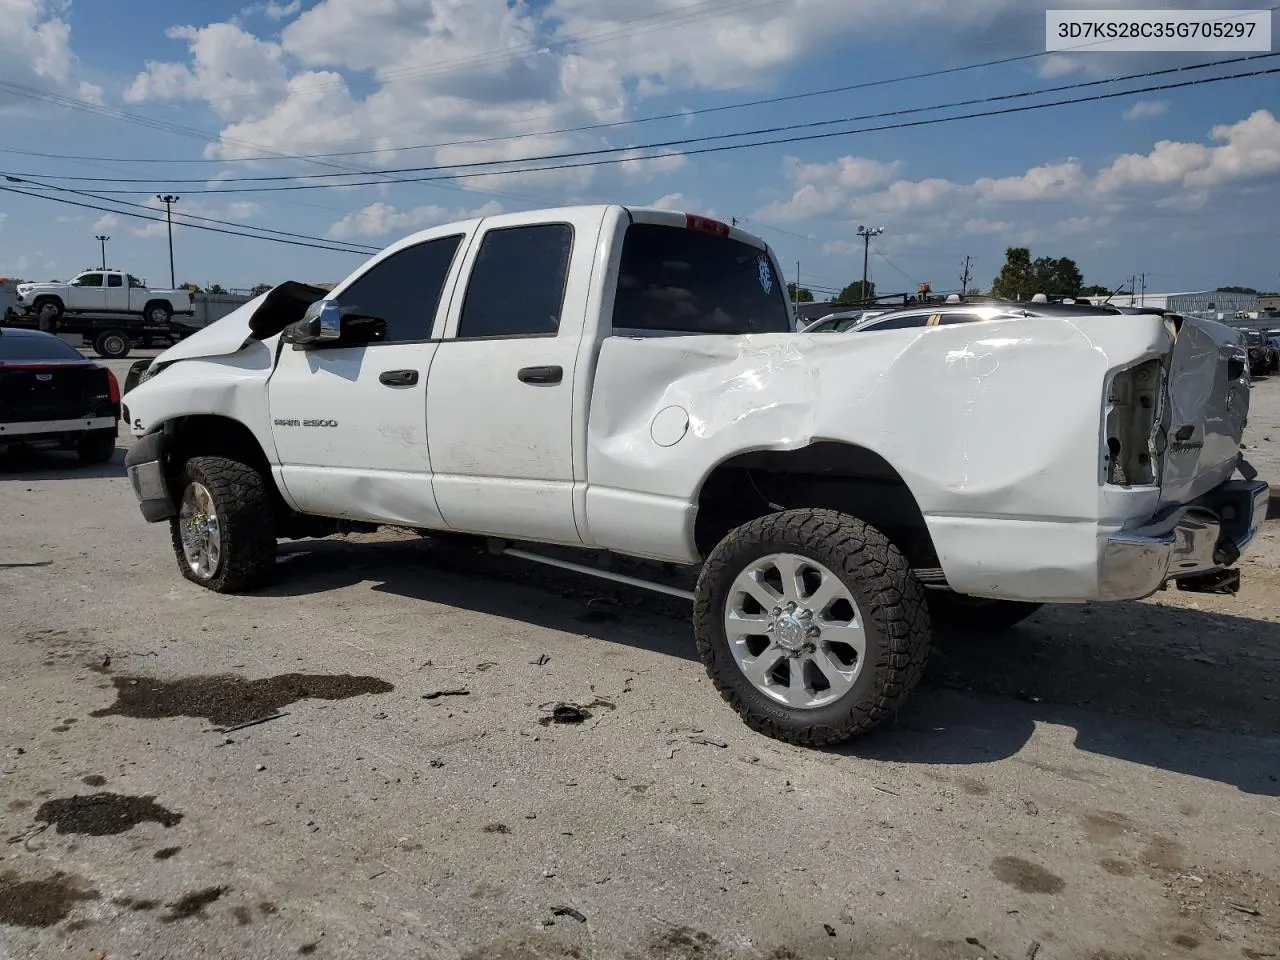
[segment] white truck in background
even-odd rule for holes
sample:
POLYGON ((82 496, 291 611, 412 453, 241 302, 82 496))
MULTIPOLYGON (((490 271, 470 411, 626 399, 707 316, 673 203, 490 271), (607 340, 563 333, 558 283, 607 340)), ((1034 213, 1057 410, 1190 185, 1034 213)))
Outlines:
POLYGON ((731 226, 697 216, 612 205, 564 208, 475 219, 418 232, 378 254, 330 292, 287 282, 138 367, 123 404, 137 442, 125 462, 145 519, 168 523, 180 572, 191 581, 221 593, 251 589, 273 575, 278 539, 329 534, 341 524, 385 524, 488 538, 492 548, 689 597, 697 647, 715 686, 753 728, 796 744, 831 744, 870 729, 893 713, 922 675, 933 621, 991 629, 1015 624, 1045 603, 1144 598, 1173 580, 1186 589, 1233 590, 1236 560, 1265 517, 1269 493, 1238 452, 1250 395, 1247 363, 1237 333, 1219 324, 1158 315, 1118 316, 1083 307, 1054 314, 851 334, 796 334, 779 267, 766 243, 731 226), (663 580, 629 578, 564 558, 564 547, 688 566, 698 574, 692 591, 663 580))

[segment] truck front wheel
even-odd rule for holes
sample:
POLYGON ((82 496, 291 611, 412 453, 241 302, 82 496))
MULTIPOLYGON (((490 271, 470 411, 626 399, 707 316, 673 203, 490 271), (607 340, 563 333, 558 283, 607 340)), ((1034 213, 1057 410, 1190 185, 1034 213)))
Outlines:
POLYGON ((774 513, 736 528, 711 552, 699 576, 694 605, 694 633, 701 658, 720 693, 751 728, 777 739, 810 747, 834 744, 868 731, 893 714, 920 679, 930 649, 930 621, 922 585, 911 574, 905 558, 881 532, 857 518, 831 510, 803 509, 774 513))
POLYGON ((125 332, 118 330, 107 330, 99 334, 94 342, 94 348, 97 353, 104 358, 117 359, 125 357, 129 354, 131 346, 130 338, 125 332))
POLYGON ((219 593, 233 593, 261 585, 273 570, 276 556, 275 513, 269 482, 256 467, 220 456, 200 456, 189 459, 183 466, 177 486, 179 493, 179 515, 170 521, 172 542, 179 568, 185 578, 219 593))

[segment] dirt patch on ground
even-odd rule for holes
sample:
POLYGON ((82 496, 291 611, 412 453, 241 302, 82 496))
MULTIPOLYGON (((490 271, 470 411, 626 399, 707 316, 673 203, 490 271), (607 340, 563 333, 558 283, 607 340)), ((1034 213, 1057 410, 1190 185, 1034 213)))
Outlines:
POLYGON ((53 825, 59 834, 73 833, 100 836, 122 833, 143 822, 158 822, 168 829, 182 820, 183 815, 169 810, 155 803, 155 796, 141 797, 127 796, 110 793, 100 793, 84 797, 76 796, 45 801, 36 812, 36 819, 53 825))
POLYGON ((287 674, 264 679, 249 680, 233 675, 198 676, 166 681, 147 677, 114 677, 113 684, 117 693, 116 703, 91 715, 97 717, 114 715, 148 719, 178 717, 204 718, 222 726, 234 726, 272 715, 283 707, 303 699, 339 700, 362 695, 386 693, 394 690, 394 685, 379 679, 365 676, 287 674))
POLYGON ((230 889, 226 886, 214 886, 187 894, 178 900, 167 905, 169 912, 161 919, 165 922, 172 922, 197 917, 203 917, 205 907, 220 899, 222 895, 230 889))
POLYGON ((63 873, 55 873, 52 877, 36 880, 24 880, 11 871, 0 873, 0 923, 26 927, 49 927, 66 918, 77 902, 98 899, 97 891, 87 888, 81 880, 63 873))
POLYGON ((1017 857, 1008 856, 998 858, 992 862, 991 867, 996 878, 1026 893, 1053 894, 1060 892, 1065 886, 1065 882, 1059 877, 1039 865, 1017 857))

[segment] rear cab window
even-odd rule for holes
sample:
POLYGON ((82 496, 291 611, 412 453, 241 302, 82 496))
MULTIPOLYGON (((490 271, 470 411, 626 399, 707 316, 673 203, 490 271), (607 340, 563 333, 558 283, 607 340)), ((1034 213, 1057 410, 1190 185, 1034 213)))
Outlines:
POLYGON ((730 335, 793 332, 785 289, 766 250, 720 234, 662 224, 630 223, 624 235, 612 322, 614 332, 626 335, 730 335))

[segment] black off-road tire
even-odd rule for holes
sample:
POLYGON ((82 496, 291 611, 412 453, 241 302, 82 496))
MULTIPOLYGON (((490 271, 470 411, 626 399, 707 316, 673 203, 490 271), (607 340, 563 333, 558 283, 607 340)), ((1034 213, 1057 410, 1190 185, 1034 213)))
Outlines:
POLYGON ((100 464, 109 461, 114 455, 116 447, 117 433, 116 428, 93 431, 82 437, 77 443, 76 450, 80 462, 86 464, 100 464))
POLYGON ((171 539, 179 569, 183 576, 201 586, 219 593, 236 593, 255 588, 267 582, 274 570, 277 550, 275 505, 269 480, 254 466, 221 456, 197 456, 186 461, 173 490, 179 505, 188 484, 193 481, 201 483, 209 491, 218 514, 221 531, 221 554, 218 565, 210 579, 201 579, 191 568, 184 555, 179 515, 170 520, 171 539))
POLYGON ((920 679, 930 651, 931 629, 924 588, 912 574, 903 555, 879 530, 850 515, 827 509, 799 509, 779 512, 754 520, 731 531, 709 555, 700 573, 695 594, 693 623, 696 645, 710 677, 721 694, 751 728, 772 738, 814 748, 838 743, 867 732, 894 714, 920 679), (791 553, 809 557, 837 575, 857 601, 866 629, 866 658, 853 688, 836 702, 816 709, 795 709, 776 702, 759 691, 739 669, 728 646, 723 626, 725 604, 733 581, 745 567, 773 553, 791 553))
POLYGON ((986 633, 999 633, 1011 629, 1040 610, 1043 603, 978 598, 946 591, 928 590, 927 597, 932 622, 938 627, 975 634, 986 633))
POLYGON ((156 324, 167 324, 171 321, 173 314, 172 307, 167 303, 160 301, 152 301, 145 306, 144 313, 144 319, 148 322, 156 324))
POLYGON ((100 356, 105 358, 116 359, 127 357, 131 348, 131 340, 127 332, 120 330, 112 329, 101 332, 94 341, 94 350, 100 356))

